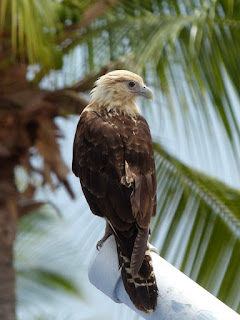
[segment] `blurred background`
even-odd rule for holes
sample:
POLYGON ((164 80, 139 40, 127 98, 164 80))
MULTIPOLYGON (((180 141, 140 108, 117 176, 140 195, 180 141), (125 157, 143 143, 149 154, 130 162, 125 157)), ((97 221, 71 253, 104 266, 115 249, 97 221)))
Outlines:
POLYGON ((240 312, 240 87, 240 0, 128 0, 0 0, 0 235, 0 318, 5 320, 16 319, 20 320, 109 319, 139 319, 136 314, 123 305, 114 303, 89 283, 87 272, 97 242, 104 233, 104 221, 92 215, 81 192, 79 181, 71 172, 72 144, 79 116, 89 100, 89 92, 98 77, 114 69, 128 69, 141 75, 146 83, 154 92, 154 102, 138 102, 151 130, 154 144, 158 187, 157 191, 158 201, 157 215, 152 222, 151 242, 164 258, 236 311, 240 312))

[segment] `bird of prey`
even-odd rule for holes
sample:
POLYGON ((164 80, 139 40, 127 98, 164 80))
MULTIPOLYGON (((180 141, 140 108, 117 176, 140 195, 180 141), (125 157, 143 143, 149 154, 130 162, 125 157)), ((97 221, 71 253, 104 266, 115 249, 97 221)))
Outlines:
POLYGON ((83 110, 77 127, 74 141, 72 170, 76 176, 80 178, 81 186, 92 213, 105 219, 107 224, 104 237, 98 244, 98 249, 110 234, 114 234, 118 253, 119 265, 125 289, 133 303, 138 309, 150 314, 156 309, 158 291, 148 242, 150 219, 156 212, 156 175, 151 135, 148 124, 141 114, 140 110, 136 103, 136 97, 144 97, 148 99, 153 99, 153 93, 144 83, 141 77, 127 70, 115 70, 104 75, 97 80, 91 94, 90 104, 83 110))

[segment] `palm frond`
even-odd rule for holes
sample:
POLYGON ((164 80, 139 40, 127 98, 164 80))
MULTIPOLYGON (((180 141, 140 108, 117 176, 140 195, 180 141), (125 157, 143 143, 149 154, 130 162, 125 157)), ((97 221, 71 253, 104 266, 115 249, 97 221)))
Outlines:
POLYGON ((1 17, 1 22, 0 27, 10 31, 11 35, 12 58, 19 58, 23 61, 27 60, 30 64, 35 63, 41 63, 48 67, 50 66, 54 68, 61 67, 61 52, 55 47, 54 40, 56 36, 57 17, 56 10, 56 6, 54 2, 45 0, 44 1, 14 0, 9 1, 7 0, 3 0, 0 5, 1 17))
POLYGON ((79 303, 83 298, 79 283, 73 276, 73 272, 74 268, 71 262, 74 256, 73 250, 73 245, 70 249, 66 239, 59 241, 59 226, 62 230, 62 220, 50 206, 43 206, 38 210, 27 216, 22 219, 19 225, 19 230, 16 241, 15 250, 15 266, 17 278, 17 312, 20 319, 34 319, 46 312, 55 314, 55 306, 64 301, 61 308, 63 314, 70 308, 69 304, 79 303), (57 249, 59 245, 63 254, 62 256, 57 249), (57 243, 53 244, 52 237, 55 237, 57 243))
POLYGON ((240 269, 237 272, 237 262, 240 258, 240 192, 206 175, 188 167, 170 155, 159 145, 155 144, 158 190, 158 212, 154 222, 151 237, 153 242, 160 250, 160 254, 204 287, 227 303, 233 308, 239 308, 240 295, 237 291, 236 284, 240 269))

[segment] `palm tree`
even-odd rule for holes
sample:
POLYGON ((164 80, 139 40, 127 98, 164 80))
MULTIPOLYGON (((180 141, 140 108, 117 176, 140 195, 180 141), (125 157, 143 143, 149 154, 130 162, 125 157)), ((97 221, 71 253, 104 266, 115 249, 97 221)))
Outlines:
MULTIPOLYGON (((4 120, 13 117, 15 137, 20 133, 31 138, 25 145, 19 145, 19 139, 12 139, 10 145, 8 136, 12 129, 9 125, 1 134, 8 138, 4 147, 8 153, 1 153, 1 163, 7 164, 3 172, 11 172, 11 181, 5 177, 5 183, 9 188, 3 199, 11 199, 15 196, 13 172, 17 165, 25 166, 30 177, 34 171, 28 158, 24 163, 19 160, 33 145, 44 159, 45 166, 41 173, 47 183, 53 184, 48 171, 54 172, 72 196, 71 188, 66 178, 67 172, 56 143, 57 133, 53 122, 54 116, 80 112, 87 102, 83 97, 75 94, 89 90, 97 76, 112 68, 123 67, 143 74, 154 88, 156 104, 151 112, 148 106, 142 106, 144 115, 150 123, 154 140, 158 178, 158 214, 152 226, 152 241, 160 251, 161 255, 236 310, 240 311, 239 306, 240 295, 237 285, 239 274, 240 243, 239 236, 240 203, 239 180, 240 174, 239 165, 240 126, 239 111, 239 67, 238 58, 240 51, 238 37, 240 21, 240 1, 234 1, 145 1, 110 1, 108 6, 102 1, 93 2, 86 6, 73 1, 55 2, 43 1, 29 7, 34 14, 30 15, 22 1, 3 1, 1 5, 2 36, 6 44, 1 52, 8 64, 8 72, 15 72, 14 84, 1 86, 0 100, 6 106, 2 115, 4 120), (28 75, 33 77, 33 83, 48 86, 53 79, 61 78, 61 89, 53 85, 50 91, 32 87, 25 80, 26 68, 29 63, 41 63, 28 69, 28 75), (71 57, 71 63, 63 65, 61 75, 52 73, 45 79, 50 70, 62 68, 62 55, 71 57), (31 100, 36 109, 28 111, 26 107, 26 98, 31 100), (25 19, 14 20, 13 10, 20 9, 18 18, 26 14, 25 19), (54 159, 49 156, 49 140, 51 148, 58 155, 54 159), (26 31, 27 26, 20 21, 29 21, 32 33, 26 31), (8 52, 11 45, 15 66, 8 52), (80 63, 81 67, 75 75, 76 66, 80 63), (20 108, 24 109, 27 116, 23 117, 20 108), (84 78, 79 80, 79 70, 84 78), (76 54, 79 47, 81 58, 76 54), (45 16, 43 8, 50 13, 45 16), (41 40, 36 42, 36 34, 41 40)), ((7 225, 16 226, 16 211, 24 193, 17 192, 17 201, 10 209, 6 202, 1 203, 1 217, 7 216, 7 225)), ((29 275, 41 285, 42 279, 66 283, 59 269, 56 277, 36 269, 29 275)), ((86 242, 96 220, 84 221, 85 227, 79 241, 86 242)), ((6 282, 11 285, 10 304, 13 315, 13 271, 6 282)), ((8 264, 12 262, 11 252, 13 237, 4 250, 9 253, 8 264)), ((26 213, 28 207, 32 208, 28 202, 20 212, 26 213)), ((71 291, 77 293, 77 288, 70 282, 71 291)), ((25 191, 33 198, 30 187, 26 187, 25 191)), ((87 242, 92 246, 97 236, 87 242)), ((25 275, 21 268, 20 276, 25 275)), ((0 260, 1 271, 3 265, 0 260)), ((61 287, 66 289, 67 284, 61 287)))

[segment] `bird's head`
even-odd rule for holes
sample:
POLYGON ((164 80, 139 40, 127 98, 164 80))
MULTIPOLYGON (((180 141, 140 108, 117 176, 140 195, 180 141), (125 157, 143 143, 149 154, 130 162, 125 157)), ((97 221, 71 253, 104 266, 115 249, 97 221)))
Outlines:
POLYGON ((144 97, 148 99, 153 99, 153 94, 151 90, 144 83, 141 77, 136 74, 126 70, 115 70, 108 73, 99 78, 95 83, 95 87, 91 92, 91 103, 97 103, 100 109, 106 108, 109 109, 120 109, 129 113, 131 108, 134 108, 136 106, 135 101, 137 97, 144 97))

